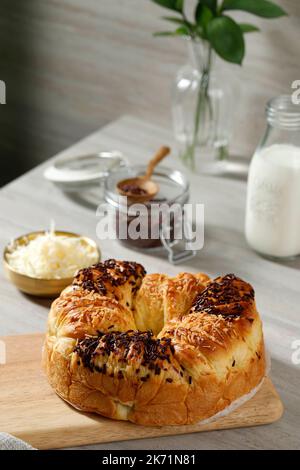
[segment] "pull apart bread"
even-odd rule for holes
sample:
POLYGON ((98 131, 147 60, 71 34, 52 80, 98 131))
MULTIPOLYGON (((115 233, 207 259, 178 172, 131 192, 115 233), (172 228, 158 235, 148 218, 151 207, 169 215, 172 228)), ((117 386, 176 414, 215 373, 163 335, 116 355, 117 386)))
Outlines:
POLYGON ((49 314, 47 331, 43 354, 43 362, 49 382, 60 397, 80 410, 97 413, 114 419, 125 420, 144 425, 181 425, 194 423, 212 416, 259 385, 265 374, 265 353, 261 320, 255 306, 254 291, 251 285, 231 274, 211 280, 206 274, 181 273, 172 278, 164 274, 147 274, 139 263, 108 260, 78 271, 71 286, 67 287, 53 303, 49 314))

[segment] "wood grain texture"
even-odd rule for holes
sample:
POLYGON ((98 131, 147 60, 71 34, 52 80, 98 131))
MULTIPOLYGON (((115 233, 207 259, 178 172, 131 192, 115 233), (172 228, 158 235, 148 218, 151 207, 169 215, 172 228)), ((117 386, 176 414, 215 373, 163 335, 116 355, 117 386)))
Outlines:
MULTIPOLYGON (((191 192, 191 201, 205 203, 205 241, 203 250, 193 259, 178 266, 171 266, 165 257, 135 252, 112 240, 99 241, 103 259, 113 257, 137 261, 143 264, 148 272, 165 272, 173 276, 181 271, 194 272, 203 271, 214 277, 218 275, 233 272, 249 281, 255 287, 258 309, 263 320, 266 342, 272 358, 272 380, 284 404, 285 412, 281 419, 267 428, 263 426, 249 429, 231 430, 180 436, 173 436, 89 446, 98 449, 207 449, 285 449, 300 449, 299 433, 300 423, 300 366, 291 360, 295 351, 292 347, 294 341, 300 339, 300 259, 283 264, 260 258, 247 246, 244 235, 244 223, 246 188, 246 182, 221 178, 204 177, 190 174, 191 192)), ((81 194, 71 198, 43 179, 42 174, 47 162, 8 185, 0 191, 0 250, 12 238, 31 231, 48 228, 52 217, 59 228, 84 234, 96 240, 96 226, 99 219, 96 215, 95 202, 83 204, 82 199, 91 200, 90 194, 81 194)), ((147 123, 138 118, 126 116, 67 149, 63 155, 73 155, 103 149, 119 149, 133 162, 146 161, 161 144, 171 144, 172 136, 162 127, 147 123)), ((0 273, 0 335, 12 335, 45 330, 50 301, 27 296, 19 292, 5 279, 2 267, 0 273)), ((101 202, 101 190, 96 187, 93 191, 93 201, 101 202)), ((167 165, 181 169, 180 164, 172 154, 167 165)))
POLYGON ((41 351, 44 338, 43 334, 11 336, 0 338, 6 344, 6 364, 0 367, 0 429, 28 442, 33 446, 39 449, 62 448, 70 446, 153 437, 176 434, 184 434, 231 428, 249 427, 272 423, 281 417, 283 410, 282 404, 270 380, 266 378, 262 387, 252 399, 228 415, 212 423, 183 426, 148 427, 140 426, 131 423, 112 420, 100 417, 96 415, 78 412, 58 397, 49 385, 45 376, 41 369, 41 351))
MULTIPOLYGON (((159 18, 168 12, 147 0, 25 0, 2 0, 0 10, 1 78, 7 82, 8 105, 0 107, 1 139, 1 163, 8 175, 9 169, 19 172, 42 161, 92 131, 126 113, 132 113, 140 117, 171 127, 171 85, 176 71, 188 59, 183 39, 165 38, 153 38, 152 32, 170 27, 159 18)), ((300 28, 300 0, 277 0, 291 15, 277 20, 265 20, 246 14, 229 13, 246 21, 252 21, 262 29, 261 33, 247 35, 247 55, 243 67, 227 65, 221 67, 220 80, 224 80, 224 71, 240 80, 241 95, 236 113, 236 125, 231 147, 232 153, 250 157, 261 137, 264 124, 264 107, 268 99, 283 92, 290 93, 292 81, 300 78, 299 58, 300 28)), ((188 5, 192 5, 194 0, 187 0, 188 5)))

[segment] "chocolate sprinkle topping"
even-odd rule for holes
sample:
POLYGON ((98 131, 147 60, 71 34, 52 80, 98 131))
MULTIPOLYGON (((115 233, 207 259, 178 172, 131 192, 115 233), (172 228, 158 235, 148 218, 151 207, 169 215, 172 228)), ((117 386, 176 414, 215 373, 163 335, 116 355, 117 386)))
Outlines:
POLYGON ((144 382, 145 382, 150 378, 150 374, 145 375, 147 376, 141 377, 141 381, 144 382))
MULTIPOLYGON (((116 353, 121 356, 122 360, 126 361, 129 351, 131 357, 135 356, 142 357, 141 365, 147 366, 149 370, 154 370, 155 375, 159 375, 161 370, 160 365, 155 361, 166 361, 170 362, 170 355, 174 354, 174 349, 171 343, 171 339, 167 338, 155 339, 151 330, 144 332, 129 330, 126 332, 110 332, 105 334, 100 332, 98 337, 88 337, 78 342, 74 350, 81 357, 83 365, 93 371, 94 369, 99 372, 106 373, 106 364, 104 363, 101 371, 95 366, 94 361, 95 356, 104 354, 108 356, 112 353, 116 353)), ((146 380, 151 376, 146 376, 146 380)), ((135 371, 138 373, 139 369, 135 371)))
POLYGON ((96 292, 104 296, 107 294, 107 285, 114 287, 120 286, 126 283, 130 277, 135 278, 129 282, 132 286, 132 291, 136 291, 139 287, 138 280, 141 280, 146 274, 146 272, 142 265, 134 262, 124 261, 119 262, 114 259, 110 259, 103 262, 97 263, 90 267, 79 270, 73 281, 73 285, 82 287, 84 289, 96 292))
POLYGON ((233 320, 240 317, 244 310, 242 302, 254 301, 254 291, 249 284, 247 284, 233 274, 229 274, 221 278, 217 278, 213 281, 209 283, 207 287, 196 297, 192 310, 194 312, 204 312, 210 314, 221 315, 228 320, 233 320))

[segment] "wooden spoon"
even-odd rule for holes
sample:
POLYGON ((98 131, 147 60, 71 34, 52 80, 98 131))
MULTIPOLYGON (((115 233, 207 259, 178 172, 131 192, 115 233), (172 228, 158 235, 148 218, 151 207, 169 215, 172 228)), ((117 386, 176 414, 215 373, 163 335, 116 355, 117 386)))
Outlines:
POLYGON ((133 202, 145 202, 151 199, 158 193, 159 189, 159 185, 153 181, 151 179, 154 169, 158 163, 166 157, 170 152, 170 147, 162 146, 148 164, 146 174, 142 176, 131 178, 119 181, 117 185, 118 190, 121 195, 126 196, 133 202))

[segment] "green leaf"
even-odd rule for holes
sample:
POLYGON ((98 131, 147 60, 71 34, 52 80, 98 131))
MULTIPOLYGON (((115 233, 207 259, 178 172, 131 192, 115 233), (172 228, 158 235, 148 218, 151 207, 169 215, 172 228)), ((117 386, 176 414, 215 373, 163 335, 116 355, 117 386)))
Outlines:
POLYGON ((240 23, 239 26, 241 29, 243 33, 258 32, 260 31, 260 29, 254 25, 246 23, 240 23))
POLYGON ((157 32, 153 33, 153 36, 156 37, 174 36, 174 32, 172 31, 160 31, 162 32, 157 32))
POLYGON ((182 26, 173 31, 167 31, 157 32, 153 34, 155 37, 178 36, 190 36, 190 33, 189 28, 185 27, 187 26, 182 26))
POLYGON ((190 31, 188 27, 186 26, 182 26, 178 28, 177 28, 175 32, 174 33, 175 36, 190 36, 190 31))
POLYGON ((205 6, 211 10, 211 12, 216 13, 217 9, 217 0, 199 0, 198 3, 196 11, 199 5, 205 6))
POLYGON ((184 20, 180 18, 174 17, 164 16, 161 18, 167 21, 179 24, 185 24, 185 20, 184 20))
POLYGON ((248 12, 261 17, 268 18, 275 18, 283 16, 287 14, 281 7, 274 3, 268 0, 224 0, 221 9, 222 11, 227 10, 240 10, 248 12))
POLYGON ((172 10, 181 13, 183 12, 184 2, 184 0, 151 0, 155 3, 161 6, 172 10))
POLYGON ((213 14, 211 10, 207 7, 199 3, 197 6, 195 13, 195 17, 197 25, 200 26, 203 33, 204 37, 206 36, 206 30, 208 23, 212 20, 213 16, 213 14))
POLYGON ((184 6, 184 0, 177 0, 176 3, 176 10, 182 12, 183 12, 184 6))
POLYGON ((245 52, 245 45, 242 31, 238 24, 232 19, 226 16, 213 18, 207 25, 207 35, 211 45, 220 57, 227 61, 238 64, 242 64, 245 52))
POLYGON ((191 23, 183 19, 175 17, 163 16, 162 19, 163 19, 170 22, 177 24, 184 25, 188 27, 192 27, 191 23))

